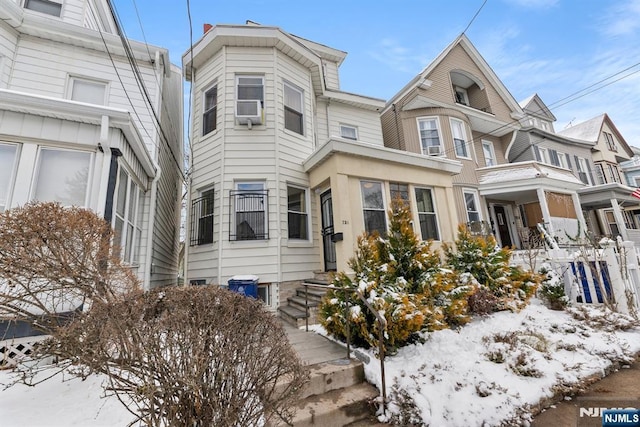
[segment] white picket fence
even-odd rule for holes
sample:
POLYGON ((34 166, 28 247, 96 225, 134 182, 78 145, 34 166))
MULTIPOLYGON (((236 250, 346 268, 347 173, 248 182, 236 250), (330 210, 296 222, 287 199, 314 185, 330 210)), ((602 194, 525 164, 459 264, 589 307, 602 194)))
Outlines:
POLYGON ((640 269, 637 250, 633 242, 613 242, 602 249, 586 247, 540 250, 535 254, 528 251, 514 251, 512 258, 512 264, 521 266, 529 270, 533 264, 535 269, 539 269, 543 264, 547 264, 563 278, 565 286, 565 293, 573 304, 611 304, 619 312, 637 316, 640 311, 640 269))

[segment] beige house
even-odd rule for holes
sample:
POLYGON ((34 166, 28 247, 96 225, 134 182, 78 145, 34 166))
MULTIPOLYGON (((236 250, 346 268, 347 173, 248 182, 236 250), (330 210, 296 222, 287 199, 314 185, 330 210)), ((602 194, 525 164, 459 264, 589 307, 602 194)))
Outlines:
POLYGON ((387 211, 391 197, 399 196, 409 201, 414 217, 414 227, 426 239, 452 241, 457 220, 453 207, 455 199, 452 178, 463 168, 458 160, 384 147, 379 116, 385 101, 341 91, 339 81, 339 68, 347 53, 290 34, 277 27, 262 26, 250 22, 246 25, 220 25, 205 28, 206 32, 183 57, 185 77, 192 84, 192 150, 185 258, 187 284, 226 284, 231 277, 239 275, 258 276, 258 296, 274 309, 284 304, 302 280, 314 277, 314 273, 347 269, 347 260, 353 255, 358 235, 365 231, 386 231, 387 211))
POLYGON ((453 177, 454 201, 459 222, 467 224, 479 233, 494 233, 501 246, 525 247, 532 232, 538 223, 544 223, 550 233, 558 229, 577 231, 579 221, 583 221, 576 190, 584 185, 568 170, 534 161, 510 164, 507 155, 516 141, 520 129, 533 118, 541 119, 523 110, 465 35, 460 35, 432 62, 389 101, 382 113, 382 124, 385 146, 434 158, 443 158, 460 161, 463 165, 461 173, 453 177))
POLYGON ((605 113, 584 122, 572 126, 559 132, 559 135, 585 141, 592 144, 592 158, 595 166, 594 173, 594 182, 592 186, 586 187, 579 191, 581 204, 586 216, 589 229, 597 236, 606 236, 615 237, 619 235, 625 240, 631 240, 640 246, 640 226, 634 213, 639 209, 638 200, 630 195, 633 189, 627 185, 620 163, 630 160, 634 154, 632 150, 618 130, 609 116, 605 113))

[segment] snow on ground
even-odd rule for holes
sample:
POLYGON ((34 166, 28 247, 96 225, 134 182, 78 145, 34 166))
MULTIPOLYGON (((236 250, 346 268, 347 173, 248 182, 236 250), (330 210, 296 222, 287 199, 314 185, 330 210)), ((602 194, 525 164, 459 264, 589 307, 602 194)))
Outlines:
MULTIPOLYGON (((459 330, 444 330, 429 334, 424 343, 407 346, 385 360, 385 369, 388 394, 393 394, 393 389, 400 389, 415 402, 414 418, 404 417, 405 424, 420 418, 425 425, 450 426, 494 426, 506 422, 525 425, 530 418, 529 409, 558 390, 564 390, 595 374, 602 376, 614 361, 625 363, 631 361, 640 350, 640 328, 611 332, 592 328, 584 321, 575 319, 565 312, 548 310, 539 300, 533 299, 531 304, 519 313, 501 312, 485 318, 478 318, 459 330)), ((379 359, 372 358, 365 368, 367 379, 380 387, 379 359)), ((588 313, 597 318, 603 316, 601 310, 588 307, 588 313)), ((397 413, 400 409, 396 406, 391 409, 397 413)))
MULTIPOLYGON (((388 394, 401 389, 415 404, 414 416, 419 417, 423 423, 440 426, 465 426, 498 425, 507 421, 525 425, 528 418, 528 409, 555 392, 578 384, 587 377, 603 374, 613 361, 624 362, 640 351, 640 327, 624 332, 591 327, 585 320, 576 320, 566 312, 548 310, 534 298, 531 304, 519 313, 504 312, 476 319, 461 329, 439 331, 427 335, 424 343, 407 346, 388 358, 385 363, 388 394)), ((68 377, 63 381, 57 377, 34 387, 17 385, 3 391, 3 385, 11 381, 12 373, 0 370, 0 423, 3 427, 24 426, 126 426, 133 418, 114 397, 102 398, 101 377, 91 377, 85 381, 68 377)), ((380 385, 379 361, 373 357, 365 368, 368 381, 380 385)), ((594 318, 602 318, 601 310, 588 307, 587 314, 594 318)))

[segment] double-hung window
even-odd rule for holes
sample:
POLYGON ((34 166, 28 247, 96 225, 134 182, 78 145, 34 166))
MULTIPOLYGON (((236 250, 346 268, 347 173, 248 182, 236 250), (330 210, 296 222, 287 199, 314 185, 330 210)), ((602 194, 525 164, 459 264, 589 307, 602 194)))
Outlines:
POLYGON ((141 239, 141 227, 143 215, 144 201, 144 193, 127 172, 121 168, 118 179, 118 185, 116 193, 114 222, 115 242, 122 249, 121 256, 124 261, 128 263, 134 264, 138 262, 138 258, 141 239))
POLYGON ((589 185, 593 185, 587 162, 585 158, 575 156, 576 168, 578 172, 578 177, 584 184, 589 185))
POLYGON ((421 142, 422 154, 427 155, 441 155, 443 152, 439 134, 438 122, 437 118, 418 118, 418 126, 421 142))
POLYGON ((202 135, 205 135, 211 132, 217 128, 217 86, 215 86, 210 88, 204 92, 203 101, 203 128, 202 135))
POLYGON ((25 0, 24 4, 24 8, 38 12, 43 13, 54 16, 59 17, 61 16, 62 5, 61 1, 41 0, 25 0))
POLYGON ((609 182, 615 182, 620 183, 621 181, 620 175, 617 166, 612 164, 608 164, 608 169, 609 175, 611 179, 609 182))
POLYGON ((92 156, 89 152, 41 147, 38 154, 32 198, 38 201, 56 201, 66 206, 86 206, 87 202, 92 156))
POLYGON ((308 205, 308 192, 306 189, 294 186, 287 186, 288 210, 288 239, 309 240, 309 230, 308 205))
POLYGON ((284 85, 284 120, 285 128, 302 135, 303 133, 303 123, 304 119, 303 110, 303 92, 292 85, 285 82, 284 85))
POLYGON ((386 213, 385 209, 382 183, 369 181, 361 181, 361 186, 365 231, 370 234, 377 232, 380 236, 385 236, 387 228, 386 223, 386 213))
POLYGON ((191 209, 190 245, 201 245, 213 243, 214 211, 214 189, 210 188, 201 192, 199 197, 191 202, 191 209))
POLYGON ((237 76, 236 83, 236 115, 243 117, 253 117, 253 120, 257 120, 256 123, 262 123, 262 110, 264 107, 264 77, 260 76, 237 76))
POLYGON ((483 140, 482 143, 483 152, 485 160, 485 165, 488 166, 494 166, 498 163, 496 163, 495 153, 493 143, 494 142, 483 140))
POLYGON ((431 189, 425 188, 415 188, 416 202, 420 226, 422 240, 439 240, 439 235, 437 217, 433 201, 433 197, 431 189))
POLYGON ((74 77, 70 77, 70 89, 69 98, 75 101, 99 105, 106 105, 107 83, 93 80, 74 77))
POLYGON ((450 121, 456 156, 460 158, 470 158, 466 140, 466 135, 464 127, 464 123, 460 120, 451 118, 450 121))
POLYGON ((264 240, 268 239, 268 194, 264 182, 237 182, 235 191, 231 191, 231 208, 234 209, 233 216, 233 223, 230 229, 230 240, 264 240))
POLYGON ((603 133, 606 143, 607 146, 610 151, 616 151, 617 153, 617 147, 616 145, 612 134, 608 132, 603 132, 603 133))
POLYGON ((12 192, 13 182, 15 174, 16 161, 18 150, 18 145, 0 143, 0 212, 5 210, 9 204, 10 197, 12 192))
POLYGON ((476 222, 481 220, 481 214, 480 216, 478 197, 477 192, 470 190, 464 190, 463 192, 467 215, 468 222, 476 222))

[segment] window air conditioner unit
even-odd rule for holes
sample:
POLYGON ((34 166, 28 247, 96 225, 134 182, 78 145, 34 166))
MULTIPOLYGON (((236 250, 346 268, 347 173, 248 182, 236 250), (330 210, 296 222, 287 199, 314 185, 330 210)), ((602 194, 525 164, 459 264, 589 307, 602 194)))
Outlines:
POLYGON ((431 146, 427 147, 427 154, 430 156, 437 156, 441 154, 440 147, 441 146, 431 146))
POLYGON ((263 122, 262 106, 260 100, 236 100, 236 108, 235 115, 237 120, 239 124, 262 124, 263 122))

